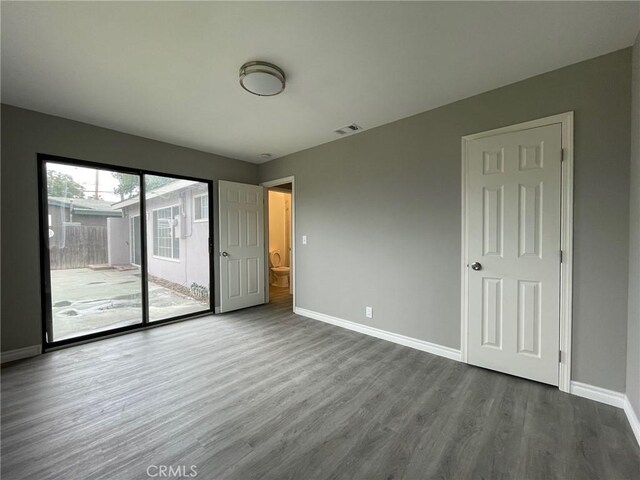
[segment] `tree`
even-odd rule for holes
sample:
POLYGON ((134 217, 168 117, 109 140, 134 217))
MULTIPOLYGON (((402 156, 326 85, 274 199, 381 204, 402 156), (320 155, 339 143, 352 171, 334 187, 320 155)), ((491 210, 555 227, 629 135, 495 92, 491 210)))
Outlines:
POLYGON ((71 175, 49 170, 47 170, 47 196, 56 197, 76 198, 80 199, 84 198, 84 187, 78 183, 74 181, 71 175))
POLYGON ((150 175, 145 175, 145 188, 147 192, 168 184, 174 181, 175 179, 169 177, 150 175))
MULTIPOLYGON (((139 194, 139 177, 136 175, 115 172, 111 174, 118 181, 118 185, 114 189, 114 193, 119 194, 122 200, 131 198, 139 194)), ((169 177, 150 175, 145 175, 145 187, 147 192, 170 183, 174 180, 169 177)))
POLYGON ((139 190, 139 178, 137 175, 133 175, 124 173, 113 172, 112 174, 114 178, 118 181, 118 185, 114 189, 114 193, 119 194, 122 202, 126 198, 130 198, 138 194, 139 190))

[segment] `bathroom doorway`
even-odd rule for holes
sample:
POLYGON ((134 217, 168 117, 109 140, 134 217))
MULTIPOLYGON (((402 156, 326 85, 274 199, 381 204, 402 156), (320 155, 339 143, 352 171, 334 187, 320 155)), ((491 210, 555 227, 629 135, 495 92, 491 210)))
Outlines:
POLYGON ((294 214, 294 181, 293 176, 281 179, 264 183, 265 191, 265 204, 266 208, 265 217, 266 256, 268 260, 266 263, 265 282, 269 287, 266 292, 266 302, 280 304, 293 310, 295 285, 294 276, 294 241, 295 237, 294 214))

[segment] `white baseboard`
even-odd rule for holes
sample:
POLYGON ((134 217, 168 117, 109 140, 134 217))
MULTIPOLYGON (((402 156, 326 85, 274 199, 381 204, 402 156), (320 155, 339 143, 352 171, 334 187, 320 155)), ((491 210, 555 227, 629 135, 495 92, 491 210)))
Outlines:
POLYGON ((26 358, 38 355, 42 353, 42 347, 39 345, 32 345, 34 346, 29 346, 7 351, 0 354, 0 363, 4 364, 5 363, 26 358))
POLYGON ((309 318, 327 323, 371 336, 405 346, 423 351, 453 360, 461 361, 461 351, 456 349, 439 345, 368 326, 298 307, 294 307, 294 313, 309 318))
POLYGON ((217 314, 221 313, 221 307, 219 306, 215 306, 214 309, 214 313, 217 314))
POLYGON ((622 393, 579 382, 571 381, 571 394, 579 396, 619 408, 623 409, 638 443, 640 446, 640 422, 637 414, 634 410, 627 396, 622 393))
POLYGON ((640 421, 637 414, 634 410, 626 394, 624 400, 624 405, 623 407, 636 439, 640 446, 640 421))
POLYGON ((624 408, 625 394, 595 386, 574 381, 571 381, 570 393, 582 397, 620 408, 624 408))

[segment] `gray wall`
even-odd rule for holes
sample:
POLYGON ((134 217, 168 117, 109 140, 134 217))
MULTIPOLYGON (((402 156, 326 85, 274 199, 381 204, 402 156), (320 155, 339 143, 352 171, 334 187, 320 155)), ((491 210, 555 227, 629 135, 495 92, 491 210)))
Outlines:
MULTIPOLYGON (((2 206, 1 225, 3 234, 1 268, 2 352, 41 343, 41 316, 39 282, 39 234, 36 153, 44 153, 115 165, 142 168, 169 174, 178 174, 213 180, 221 179, 249 183, 257 183, 257 165, 147 139, 6 105, 1 105, 1 148, 2 152, 1 183, 2 206)), ((216 273, 218 268, 218 259, 214 256, 216 273)), ((216 291, 216 304, 220 298, 216 291)), ((214 184, 214 200, 217 195, 214 184)))
MULTIPOLYGON (((199 183, 190 188, 181 190, 185 194, 184 207, 186 215, 183 220, 186 235, 179 240, 179 259, 166 259, 153 255, 154 237, 152 211, 160 208, 178 205, 180 204, 179 191, 148 199, 145 204, 147 213, 147 267, 150 275, 161 278, 182 286, 190 287, 193 282, 210 288, 209 267, 206 262, 202 263, 202 258, 206 257, 208 250, 209 222, 194 222, 193 203, 193 196, 207 193, 205 184, 199 183)), ((128 217, 140 215, 140 207, 137 203, 123 209, 128 217)), ((218 228, 215 224, 214 231, 218 228)), ((127 239, 129 234, 127 229, 127 239)), ((218 307, 219 302, 215 302, 218 307)))
POLYGON ((632 84, 631 173, 630 232, 629 287, 627 361, 627 395, 637 415, 640 416, 640 33, 633 46, 632 84))
POLYGON ((625 390, 629 232, 630 85, 631 52, 629 48, 539 76, 374 129, 260 165, 260 181, 296 175, 296 303, 300 307, 450 347, 460 348, 460 274, 461 136, 572 110, 575 114, 575 259, 574 280, 573 379, 619 391, 625 390), (374 306, 374 319, 364 319, 365 305, 374 306), (309 236, 307 245, 300 244, 302 234, 309 236))

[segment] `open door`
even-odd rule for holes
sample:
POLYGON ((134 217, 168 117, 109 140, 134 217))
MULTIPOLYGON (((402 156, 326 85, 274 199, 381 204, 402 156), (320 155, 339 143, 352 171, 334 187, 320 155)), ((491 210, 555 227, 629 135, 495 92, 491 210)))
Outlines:
POLYGON ((225 181, 219 181, 219 215, 220 257, 221 313, 257 305, 265 303, 264 270, 264 218, 263 187, 259 186, 225 181))

